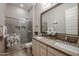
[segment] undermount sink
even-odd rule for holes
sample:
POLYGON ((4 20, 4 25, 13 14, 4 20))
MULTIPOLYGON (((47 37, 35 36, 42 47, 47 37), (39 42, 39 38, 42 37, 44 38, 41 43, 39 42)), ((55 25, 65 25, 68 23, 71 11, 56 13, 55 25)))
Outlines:
POLYGON ((46 37, 36 37, 39 39, 46 39, 46 37))
POLYGON ((68 50, 75 53, 79 53, 79 48, 74 46, 63 43, 59 42, 54 43, 55 46, 68 50))

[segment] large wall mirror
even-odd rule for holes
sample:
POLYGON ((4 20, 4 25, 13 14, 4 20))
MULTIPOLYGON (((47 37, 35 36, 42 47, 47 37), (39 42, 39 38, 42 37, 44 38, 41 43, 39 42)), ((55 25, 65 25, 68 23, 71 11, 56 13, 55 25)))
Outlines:
POLYGON ((50 28, 54 28, 54 30, 58 33, 63 33, 67 34, 78 35, 79 34, 79 30, 77 29, 79 29, 78 24, 79 26, 79 22, 78 19, 79 21, 78 16, 78 4, 76 3, 62 3, 64 4, 59 4, 42 13, 41 16, 41 31, 42 33, 46 33, 49 27, 50 28))

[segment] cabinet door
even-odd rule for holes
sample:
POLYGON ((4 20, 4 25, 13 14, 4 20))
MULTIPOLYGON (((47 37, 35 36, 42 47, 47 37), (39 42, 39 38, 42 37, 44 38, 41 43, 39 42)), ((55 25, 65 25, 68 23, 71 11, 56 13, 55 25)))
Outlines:
POLYGON ((36 42, 33 38, 32 43, 33 41, 32 46, 32 54, 35 55, 36 55, 36 42))
POLYGON ((39 43, 41 43, 37 41, 36 44, 36 49, 35 47, 36 51, 36 56, 40 56, 40 47, 39 43))
POLYGON ((50 52, 56 56, 68 56, 66 54, 55 49, 50 47, 48 47, 48 52, 50 52))
POLYGON ((47 52, 47 56, 55 56, 55 55, 49 52, 47 52))
POLYGON ((46 56, 47 55, 46 51, 47 53, 46 49, 45 49, 41 47, 40 52, 41 57, 42 56, 46 56))
POLYGON ((39 49, 40 51, 40 47, 39 43, 41 43, 33 39, 32 51, 32 54, 35 56, 39 56, 40 54, 39 49))

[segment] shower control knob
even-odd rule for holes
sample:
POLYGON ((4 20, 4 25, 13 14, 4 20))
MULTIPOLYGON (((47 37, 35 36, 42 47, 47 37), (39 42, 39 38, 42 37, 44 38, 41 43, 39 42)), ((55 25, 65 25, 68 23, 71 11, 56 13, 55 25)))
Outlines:
POLYGON ((30 29, 29 32, 31 32, 30 29))

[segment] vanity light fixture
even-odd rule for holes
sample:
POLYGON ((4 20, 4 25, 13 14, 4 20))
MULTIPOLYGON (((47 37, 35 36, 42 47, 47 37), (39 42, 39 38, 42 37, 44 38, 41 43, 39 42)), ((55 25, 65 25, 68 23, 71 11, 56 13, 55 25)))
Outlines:
POLYGON ((51 3, 42 3, 44 7, 47 7, 51 5, 51 3))
POLYGON ((22 7, 25 5, 21 4, 19 5, 22 7))

